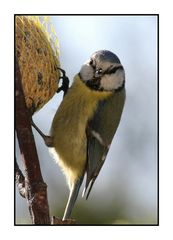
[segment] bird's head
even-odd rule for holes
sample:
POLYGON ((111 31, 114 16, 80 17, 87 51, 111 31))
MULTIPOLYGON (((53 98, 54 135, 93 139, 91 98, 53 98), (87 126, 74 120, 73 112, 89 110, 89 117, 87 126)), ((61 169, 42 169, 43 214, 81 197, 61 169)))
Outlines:
POLYGON ((92 54, 90 58, 87 62, 85 62, 81 69, 79 74, 81 79, 87 86, 93 90, 100 91, 111 91, 118 90, 124 87, 125 79, 125 74, 124 69, 118 57, 113 53, 107 50, 101 50, 92 54))

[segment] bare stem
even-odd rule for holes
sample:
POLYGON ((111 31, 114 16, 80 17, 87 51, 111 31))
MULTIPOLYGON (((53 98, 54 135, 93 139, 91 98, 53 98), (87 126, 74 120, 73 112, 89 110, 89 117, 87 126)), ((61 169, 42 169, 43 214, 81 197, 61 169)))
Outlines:
POLYGON ((21 76, 17 60, 16 62, 16 121, 16 129, 22 160, 24 167, 25 177, 21 172, 16 164, 16 173, 19 184, 22 190, 21 192, 23 197, 24 195, 27 200, 30 214, 33 224, 50 224, 49 208, 48 204, 47 195, 47 186, 44 182, 42 176, 39 162, 33 135, 30 122, 30 115, 29 111, 26 106, 21 81, 21 76))

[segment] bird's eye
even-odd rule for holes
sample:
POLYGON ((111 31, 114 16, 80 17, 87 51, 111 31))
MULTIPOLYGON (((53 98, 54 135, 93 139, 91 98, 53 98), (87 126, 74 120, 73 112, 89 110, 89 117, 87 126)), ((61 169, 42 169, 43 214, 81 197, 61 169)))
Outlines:
POLYGON ((97 70, 96 69, 96 74, 101 74, 102 73, 102 69, 101 68, 97 70))

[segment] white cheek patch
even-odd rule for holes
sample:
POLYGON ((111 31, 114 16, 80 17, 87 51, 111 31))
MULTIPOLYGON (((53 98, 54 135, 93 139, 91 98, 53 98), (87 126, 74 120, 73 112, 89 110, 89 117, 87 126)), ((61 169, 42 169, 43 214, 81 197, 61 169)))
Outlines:
POLYGON ((104 89, 104 90, 108 90, 109 91, 117 89, 122 86, 123 82, 124 82, 125 76, 124 71, 121 70, 117 70, 116 73, 111 74, 107 74, 103 75, 102 79, 101 77, 100 87, 104 89))
POLYGON ((83 81, 91 80, 92 79, 94 75, 94 71, 92 67, 88 64, 84 64, 81 69, 80 71, 80 75, 83 81))

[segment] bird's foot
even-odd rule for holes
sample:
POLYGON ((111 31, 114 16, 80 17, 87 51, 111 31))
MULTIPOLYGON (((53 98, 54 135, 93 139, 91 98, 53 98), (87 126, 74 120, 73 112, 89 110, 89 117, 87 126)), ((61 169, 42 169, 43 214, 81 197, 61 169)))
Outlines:
POLYGON ((65 96, 68 90, 69 86, 69 79, 66 75, 66 74, 65 70, 62 69, 58 67, 56 68, 59 69, 61 71, 62 75, 60 78, 61 80, 62 78, 62 86, 58 88, 57 93, 61 92, 59 91, 64 91, 64 96, 65 96))
POLYGON ((49 147, 53 147, 53 140, 51 136, 48 136, 44 134, 43 133, 36 125, 33 121, 31 117, 31 124, 40 135, 43 139, 44 141, 46 146, 49 147))

